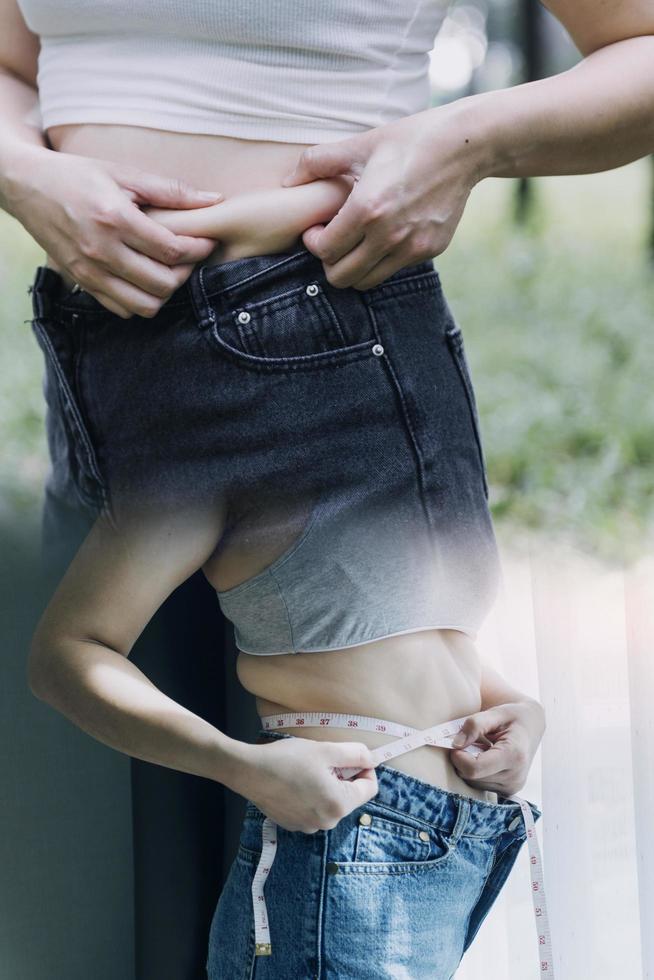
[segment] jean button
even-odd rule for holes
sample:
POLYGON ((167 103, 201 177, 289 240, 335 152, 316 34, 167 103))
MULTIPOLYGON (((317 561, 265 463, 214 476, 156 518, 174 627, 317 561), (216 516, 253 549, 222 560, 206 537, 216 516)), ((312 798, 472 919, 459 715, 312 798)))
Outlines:
POLYGON ((317 284, 311 284, 306 287, 306 294, 310 296, 314 296, 318 294, 319 288, 317 284))
POLYGON ((375 344, 372 348, 372 353, 377 356, 381 356, 384 352, 384 347, 380 344, 375 344))
POLYGON ((238 315, 238 321, 244 324, 249 322, 251 318, 250 314, 246 311, 241 311, 238 315))
POLYGON ((372 823, 372 819, 371 815, 367 813, 362 813, 359 818, 359 824, 364 826, 368 826, 372 823))
POLYGON ((339 869, 338 863, 334 862, 328 862, 326 866, 327 873, 333 874, 337 873, 339 869))

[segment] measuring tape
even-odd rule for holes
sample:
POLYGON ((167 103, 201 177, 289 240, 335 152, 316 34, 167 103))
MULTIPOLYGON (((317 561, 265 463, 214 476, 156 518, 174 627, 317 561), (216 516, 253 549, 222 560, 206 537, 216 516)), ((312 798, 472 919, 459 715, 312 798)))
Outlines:
MULTIPOLYGON (((397 741, 370 750, 374 767, 423 745, 453 748, 452 740, 461 729, 468 716, 463 717, 422 730, 413 728, 390 721, 367 716, 328 712, 305 712, 298 714, 267 715, 261 718, 263 729, 326 727, 377 732, 397 737, 397 741)), ((553 957, 545 894, 541 855, 532 812, 528 802, 516 795, 506 798, 519 804, 525 827, 529 858, 532 898, 537 930, 540 975, 548 980, 554 980, 553 957)), ((277 846, 277 825, 266 815, 262 827, 262 850, 252 884, 252 895, 255 930, 255 955, 271 955, 272 951, 264 887, 275 857, 277 846)), ((349 779, 363 769, 348 767, 332 767, 339 779, 349 779)), ((480 756, 482 750, 470 744, 463 750, 476 757, 480 756)))

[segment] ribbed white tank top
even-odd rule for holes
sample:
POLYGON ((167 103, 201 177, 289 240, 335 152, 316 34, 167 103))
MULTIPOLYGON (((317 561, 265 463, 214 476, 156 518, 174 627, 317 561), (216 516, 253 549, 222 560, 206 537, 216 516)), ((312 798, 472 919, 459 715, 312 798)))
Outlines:
POLYGON ((313 143, 337 140, 430 107, 429 54, 449 4, 446 0, 195 0, 18 0, 27 26, 42 39, 37 78, 43 129, 62 123, 122 123, 189 133, 223 134, 243 138, 313 143))

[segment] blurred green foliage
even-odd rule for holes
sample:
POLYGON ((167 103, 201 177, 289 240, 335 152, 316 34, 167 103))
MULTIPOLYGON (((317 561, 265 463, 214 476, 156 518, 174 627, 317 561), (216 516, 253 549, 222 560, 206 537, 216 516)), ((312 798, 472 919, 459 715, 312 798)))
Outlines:
MULTIPOLYGON (((537 179, 533 184, 534 206, 526 226, 518 227, 512 221, 515 181, 490 179, 475 187, 451 246, 435 260, 450 305, 463 331, 477 396, 491 488, 491 507, 498 526, 572 538, 578 546, 614 559, 628 559, 651 547, 654 510, 654 336, 654 271, 647 258, 649 160, 603 174, 537 179)), ((5 523, 38 515, 47 463, 43 426, 42 357, 30 329, 31 306, 27 288, 43 253, 15 221, 0 213, 0 338, 3 368, 0 379, 0 519, 5 523)))
POLYGON ((654 271, 646 247, 649 225, 650 161, 645 160, 602 174, 539 178, 533 184, 534 204, 528 223, 520 229, 510 222, 516 183, 500 179, 487 180, 474 189, 455 238, 445 253, 435 259, 446 295, 463 332, 477 396, 491 488, 493 518, 574 540, 577 546, 609 558, 629 561, 651 548, 654 510, 654 271))

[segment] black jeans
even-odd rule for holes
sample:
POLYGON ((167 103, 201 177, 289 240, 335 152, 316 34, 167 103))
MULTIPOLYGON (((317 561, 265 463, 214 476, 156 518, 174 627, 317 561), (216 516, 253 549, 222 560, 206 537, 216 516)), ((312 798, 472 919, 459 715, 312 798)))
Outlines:
POLYGON ((248 653, 264 654, 337 649, 416 629, 457 628, 474 636, 495 595, 498 565, 475 397, 461 334, 431 260, 404 267, 371 290, 336 289, 326 279, 321 262, 304 247, 293 252, 249 257, 213 266, 199 266, 153 318, 119 319, 88 294, 68 291, 55 271, 39 267, 34 287, 34 331, 52 372, 62 418, 48 422, 51 451, 60 464, 49 485, 109 514, 137 505, 158 510, 221 505, 225 515, 224 549, 245 541, 248 552, 270 552, 275 536, 292 541, 263 573, 217 593, 223 611, 235 625, 237 646, 248 653))

